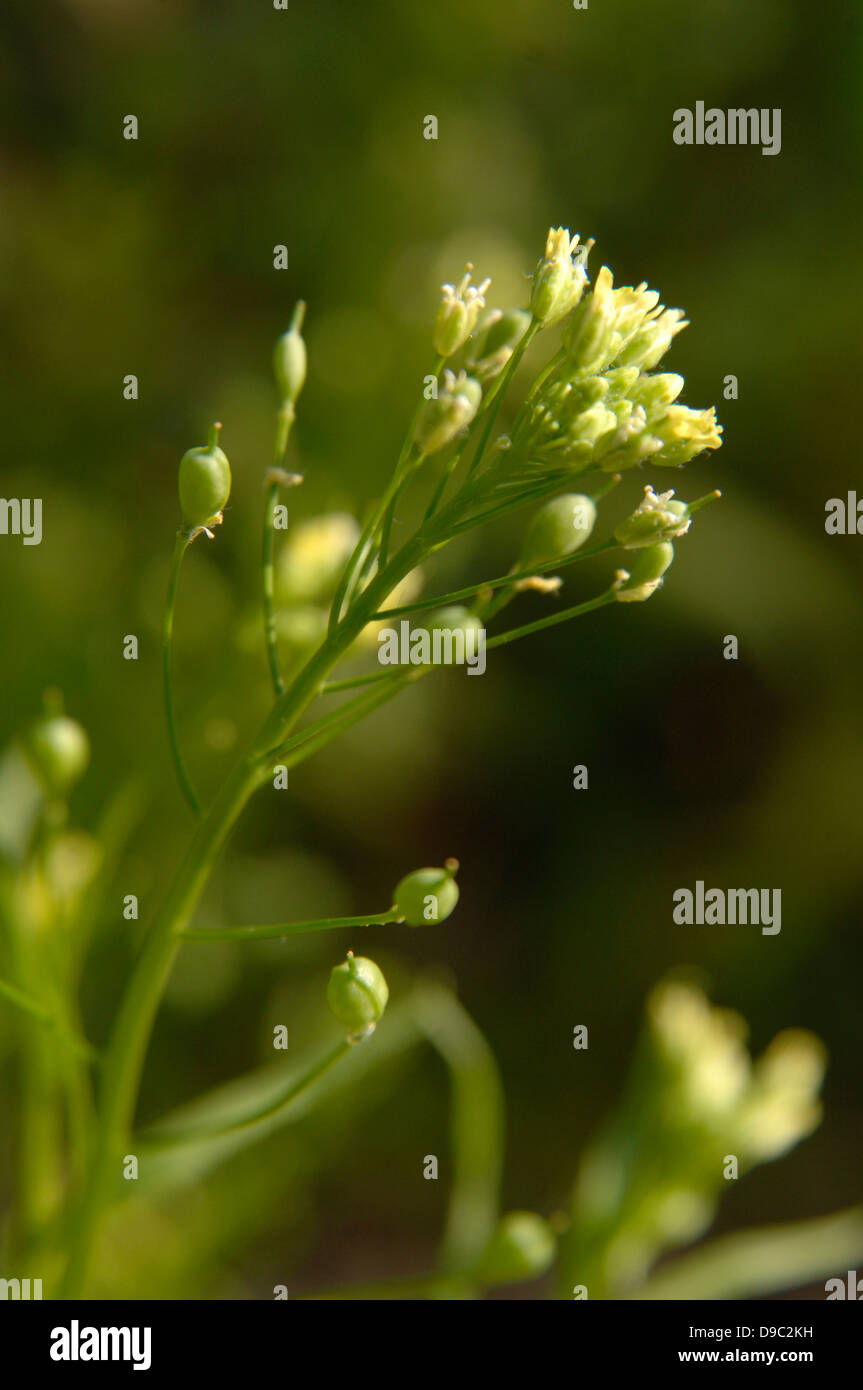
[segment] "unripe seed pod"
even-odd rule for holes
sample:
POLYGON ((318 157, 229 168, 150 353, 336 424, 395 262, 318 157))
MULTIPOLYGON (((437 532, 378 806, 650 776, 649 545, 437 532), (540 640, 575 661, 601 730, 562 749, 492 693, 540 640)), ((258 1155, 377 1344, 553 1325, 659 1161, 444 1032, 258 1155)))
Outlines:
POLYGON ((229 500, 231 488, 231 471, 228 458, 218 445, 218 435, 221 425, 216 423, 212 428, 208 445, 188 450, 181 460, 179 472, 179 497, 184 524, 188 529, 203 528, 220 515, 229 500))
POLYGON ((574 553, 590 536, 596 521, 597 509, 592 499, 587 495, 572 493, 553 498, 543 506, 530 523, 523 542, 518 569, 527 569, 574 553))
POLYGON ((356 957, 350 951, 345 961, 332 969, 327 990, 328 1005, 339 1023, 344 1026, 351 1041, 358 1041, 370 1035, 386 1008, 389 993, 386 980, 377 964, 366 957, 356 957))
POLYGON ((295 307, 289 328, 277 341, 274 351, 274 372, 281 401, 295 403, 303 388, 307 372, 307 354, 305 342, 300 332, 306 308, 304 301, 299 301, 295 307))
POLYGON ((503 1284, 523 1281, 538 1277, 550 1267, 555 1255, 555 1239, 549 1224, 538 1214, 527 1211, 514 1211, 502 1217, 479 1263, 476 1274, 483 1284, 503 1284))
POLYGON ((90 759, 90 744, 87 734, 81 725, 66 715, 47 715, 34 724, 24 737, 24 750, 31 764, 48 792, 54 795, 65 795, 84 774, 90 759))
POLYGON ((628 577, 616 586, 616 598, 622 602, 635 602, 647 600, 662 584, 664 574, 670 566, 674 557, 674 547, 669 541, 635 550, 631 562, 627 556, 628 577))
POLYGON ((411 926, 419 926, 431 922, 440 922, 449 917, 455 908, 459 899, 459 888, 454 878, 459 865, 456 860, 448 860, 443 868, 422 868, 404 877, 397 886, 394 893, 394 904, 401 919, 411 926))

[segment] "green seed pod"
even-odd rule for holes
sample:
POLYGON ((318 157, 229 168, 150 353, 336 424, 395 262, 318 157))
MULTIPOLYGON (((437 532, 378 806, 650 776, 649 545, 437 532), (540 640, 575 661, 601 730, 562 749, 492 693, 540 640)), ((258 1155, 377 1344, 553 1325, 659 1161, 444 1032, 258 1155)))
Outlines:
POLYGON ((525 535, 518 567, 525 570, 574 553, 590 536, 596 521, 597 509, 592 499, 584 494, 571 493, 559 496, 548 501, 533 518, 525 535))
POLYGON ((60 796, 66 795, 85 772, 90 760, 90 745, 88 737, 82 726, 74 720, 62 714, 48 714, 39 719, 24 736, 23 745, 25 753, 47 792, 60 796))
POLYGON ((220 424, 216 423, 211 430, 208 445, 188 450, 181 460, 179 472, 179 496, 184 525, 189 529, 204 528, 218 518, 229 500, 231 488, 231 471, 228 458, 218 446, 220 424))
POLYGON ((300 332, 306 308, 304 301, 299 301, 295 307, 289 328, 277 341, 274 351, 274 373, 281 401, 295 403, 304 386, 307 372, 307 354, 305 342, 300 332))
POLYGON ((491 1285, 519 1282, 538 1277, 549 1268, 554 1259, 556 1244, 551 1227, 540 1215, 527 1211, 513 1211, 502 1217, 477 1267, 477 1275, 482 1283, 491 1285))
POLYGON ((368 958, 355 956, 350 951, 345 961, 332 969, 327 990, 328 1004, 336 1018, 346 1029, 350 1041, 358 1041, 370 1035, 386 1009, 389 991, 386 980, 377 964, 368 958))
POLYGON ((647 600, 662 584, 663 576, 672 563, 674 556, 674 548, 670 542, 663 542, 637 550, 630 561, 627 556, 628 571, 627 577, 616 582, 616 598, 622 602, 637 602, 647 600))
POLYGON ((397 886, 394 893, 394 904, 400 917, 410 926, 419 926, 431 922, 440 922, 449 917, 455 908, 459 899, 459 888, 455 881, 455 875, 458 869, 458 861, 449 859, 443 868, 422 868, 404 877, 397 886))

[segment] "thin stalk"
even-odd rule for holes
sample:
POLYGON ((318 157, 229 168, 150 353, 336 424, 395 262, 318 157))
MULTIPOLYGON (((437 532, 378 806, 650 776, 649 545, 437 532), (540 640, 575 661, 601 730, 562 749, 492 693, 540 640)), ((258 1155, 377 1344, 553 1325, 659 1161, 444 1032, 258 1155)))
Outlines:
MULTIPOLYGON (((398 469, 391 479, 380 500, 365 526, 343 573, 331 608, 329 631, 332 635, 341 621, 343 608, 349 607, 353 591, 355 576, 368 557, 369 549, 382 517, 401 486, 403 479, 398 469)), ((407 463, 400 460, 399 469, 406 467, 407 463)))
MULTIPOLYGON (((448 605, 473 596, 485 589, 495 589, 513 584, 519 580, 561 569, 582 559, 590 558, 618 547, 619 543, 612 538, 594 547, 552 560, 526 570, 513 571, 505 575, 482 581, 438 597, 379 611, 373 615, 373 621, 380 621, 431 608, 448 605)), ((377 677, 365 677, 366 682, 377 677)))
POLYGON ((391 907, 388 911, 374 915, 337 917, 281 924, 248 926, 210 929, 193 929, 178 931, 177 936, 182 940, 201 943, 230 940, 237 941, 271 939, 304 933, 365 926, 395 924, 405 919, 398 914, 397 908, 391 907))
POLYGON ((404 688, 432 668, 418 668, 398 679, 395 675, 388 676, 389 684, 385 685, 376 693, 373 701, 363 708, 355 708, 356 701, 345 707, 346 712, 343 718, 311 738, 303 742, 286 757, 285 764, 290 769, 305 761, 326 746, 349 728, 360 722, 375 710, 391 700, 404 688))
POLYGON ((616 601, 615 593, 610 589, 597 597, 536 621, 508 631, 487 640, 485 644, 486 650, 505 645, 526 636, 577 617, 616 601))
POLYGON ((466 443, 455 451, 443 471, 430 500, 423 518, 423 524, 430 520, 435 512, 443 494, 461 459, 466 447, 466 443))
MULTIPOLYGON (((330 729, 337 726, 348 727, 358 719, 364 717, 388 696, 390 692, 374 688, 366 693, 355 698, 301 729, 272 753, 272 759, 283 760, 285 756, 308 742, 316 740, 322 735, 329 733, 330 729)), ((389 680, 394 686, 398 682, 405 683, 409 674, 399 670, 384 673, 383 680, 389 680)))
POLYGON ((4 980, 0 979, 0 997, 2 997, 43 1024, 52 1024, 54 1020, 50 1012, 29 995, 4 980))
POLYGON ((497 379, 490 395, 490 404, 484 429, 469 469, 469 476, 475 473, 481 461, 507 389, 527 348, 542 326, 538 319, 532 318, 528 327, 512 355, 505 369, 497 379))
POLYGON ((182 562, 190 541, 189 532, 182 528, 177 532, 172 559, 168 591, 163 620, 162 643, 164 704, 171 752, 175 770, 182 792, 194 813, 201 815, 201 807, 193 789, 184 764, 175 723, 172 674, 172 639, 177 587, 182 562))
POLYGON ((355 1045, 348 1039, 344 1039, 329 1053, 300 1078, 292 1083, 273 1100, 240 1119, 227 1124, 204 1125, 187 1130, 171 1130, 161 1134, 157 1131, 142 1131, 141 1136, 153 1147, 193 1142, 230 1133, 263 1121, 278 1113, 321 1078, 350 1052, 355 1045))
POLYGON ((380 671, 359 676, 329 681, 325 682, 321 690, 321 695, 343 692, 377 683, 391 678, 392 673, 388 671, 380 671))
MULTIPOLYGON (((274 574, 275 512, 279 497, 280 481, 270 472, 266 488, 263 525, 262 558, 262 592, 265 640, 272 683, 277 697, 285 692, 285 687, 280 668, 275 617, 274 595, 275 591, 274 574)), ((273 470, 281 469, 287 449, 290 433, 296 414, 293 402, 289 400, 282 403, 278 415, 273 470)))
POLYGON ((90 1061, 94 1060, 97 1054, 94 1048, 51 1012, 32 997, 6 981, 0 979, 0 997, 2 997, 55 1033, 62 1043, 72 1052, 80 1058, 90 1061))
POLYGON ((456 997, 445 988, 431 984, 419 989, 413 1009, 417 1023, 444 1060, 450 1072, 452 1095, 450 1110, 450 1137, 452 1178, 444 1236, 440 1257, 440 1271, 447 1275, 460 1274, 469 1279, 493 1232, 499 1216, 502 1160, 505 1145, 504 1122, 504 1092, 497 1064, 487 1041, 456 997))
MULTIPOLYGON (((421 397, 412 414, 392 478, 370 520, 364 529, 350 558, 345 567, 331 608, 329 628, 331 633, 341 620, 342 610, 350 600, 352 587, 357 570, 366 558, 366 553, 380 524, 386 517, 407 475, 406 471, 413 446, 416 428, 425 400, 421 397)), ((437 378, 445 360, 441 355, 435 358, 430 375, 437 378)), ((389 545, 389 530, 386 538, 389 545)))

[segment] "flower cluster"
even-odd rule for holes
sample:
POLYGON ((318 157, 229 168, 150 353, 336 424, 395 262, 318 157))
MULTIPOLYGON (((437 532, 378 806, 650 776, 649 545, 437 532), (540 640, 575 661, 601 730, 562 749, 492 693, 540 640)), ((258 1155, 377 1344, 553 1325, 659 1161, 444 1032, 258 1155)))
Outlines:
POLYGON ((585 1155, 572 1214, 581 1227, 581 1243, 574 1260, 590 1265, 595 1286, 614 1289, 618 1296, 633 1282, 639 1282, 661 1252, 694 1239, 711 1223, 726 1178, 780 1156, 813 1131, 820 1119, 819 1091, 825 1068, 825 1049, 816 1035, 793 1028, 778 1034, 761 1057, 753 1061, 747 1048, 745 1019, 732 1010, 712 1006, 701 990, 678 979, 658 985, 648 1001, 646 1029, 628 1095, 615 1120, 585 1155), (591 1251, 601 1246, 599 1269, 591 1251))
POLYGON ((611 271, 602 266, 591 294, 581 298, 564 326, 562 360, 520 416, 512 437, 513 455, 537 472, 551 464, 572 475, 597 467, 616 474, 648 460, 656 465, 681 466, 704 450, 721 446, 721 431, 713 409, 699 410, 675 403, 684 385, 681 375, 653 372, 678 332, 688 324, 680 309, 666 309, 646 284, 614 289, 611 271))

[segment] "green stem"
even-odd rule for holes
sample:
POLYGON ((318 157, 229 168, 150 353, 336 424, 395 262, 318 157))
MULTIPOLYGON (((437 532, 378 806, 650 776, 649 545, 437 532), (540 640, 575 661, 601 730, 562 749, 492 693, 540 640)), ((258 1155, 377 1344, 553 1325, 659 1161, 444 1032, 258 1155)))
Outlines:
MULTIPOLYGON (((276 696, 283 695, 285 688, 279 661, 274 600, 274 571, 275 513, 280 487, 278 479, 270 476, 265 495, 262 554, 262 591, 265 639, 272 682, 276 696)), ((283 402, 278 415, 276 440, 274 454, 274 470, 282 466, 287 449, 291 429, 296 417, 293 401, 288 400, 283 402)))
POLYGON ((276 1099, 256 1109, 240 1119, 227 1124, 204 1125, 187 1130, 166 1130, 162 1135, 158 1130, 144 1131, 140 1135, 153 1147, 193 1142, 226 1134, 265 1121, 281 1111, 323 1076, 350 1052, 356 1044, 345 1038, 330 1052, 301 1077, 277 1095, 276 1099))
POLYGON ((526 636, 582 615, 616 601, 615 592, 608 590, 597 597, 552 615, 501 634, 485 641, 486 650, 502 646, 526 636))
MULTIPOLYGON (((330 615, 329 632, 333 632, 341 619, 343 608, 350 603, 355 576, 359 568, 367 558, 367 551, 372 542, 378 527, 385 518, 405 480, 418 422, 425 400, 421 395, 412 415, 391 480, 360 537, 355 548, 346 565, 333 601, 330 615)), ((437 378, 446 359, 439 355, 435 360, 430 374, 437 378)), ((387 545, 390 540, 387 532, 387 545)))
POLYGON ((188 530, 179 529, 176 536, 172 559, 168 591, 163 619, 162 644, 164 702, 171 753, 178 780, 183 793, 192 810, 197 814, 201 815, 201 808, 186 771, 181 751, 175 723, 172 675, 172 639, 177 587, 183 558, 190 542, 188 530))
POLYGON ((56 1033, 61 1042, 79 1057, 91 1061, 97 1056, 95 1049, 52 1013, 31 996, 0 978, 0 996, 56 1033))
POLYGON ((445 1061, 450 1073, 452 1089, 450 1130, 453 1172, 445 1230, 441 1253, 441 1269, 446 1275, 460 1274, 468 1277, 491 1237, 499 1216, 502 1160, 505 1144, 503 1087, 495 1058, 486 1040, 456 997, 445 988, 429 984, 418 991, 414 1008, 416 1022, 445 1061))
POLYGON ((281 924, 207 929, 193 929, 178 931, 177 936, 184 941, 204 942, 234 940, 238 941, 280 938, 289 935, 354 927, 394 924, 404 920, 398 913, 397 908, 393 907, 386 912, 363 916, 347 916, 281 924))
MULTIPOLYGON (((374 621, 381 621, 428 609, 451 604, 474 596, 484 589, 495 589, 515 584, 522 578, 528 578, 563 568, 580 560, 590 558, 618 547, 618 542, 611 538, 594 547, 552 560, 525 570, 512 571, 505 575, 482 581, 438 597, 379 611, 373 615, 374 621)), ((365 677, 367 682, 376 677, 365 677)))
POLYGON ((0 995, 18 1008, 44 1024, 52 1024, 54 1020, 51 1013, 30 996, 4 980, 0 979, 0 995))
MULTIPOLYGON (((331 729, 337 727, 339 733, 368 714, 396 692, 397 687, 405 684, 410 675, 400 670, 382 673, 382 682, 389 680, 393 688, 381 690, 376 681, 372 690, 351 700, 300 730, 273 752, 273 759, 283 761, 286 755, 310 742, 316 742, 316 746, 324 746, 318 741, 322 735, 329 735, 331 729)), ((331 737, 326 737, 324 742, 329 742, 331 737)))
POLYGON ((338 693, 378 683, 392 677, 391 671, 380 671, 359 676, 324 682, 321 692, 322 695, 338 693))
POLYGON ((373 698, 362 704, 358 701, 349 702, 339 713, 341 717, 311 737, 304 740, 283 760, 289 769, 300 764, 394 697, 406 686, 419 678, 431 668, 414 668, 408 673, 387 673, 380 689, 372 692, 373 698))
POLYGON ((263 767, 321 689, 329 672, 359 634, 371 614, 397 581, 422 559, 422 544, 416 536, 375 580, 352 611, 309 660, 287 692, 278 699, 245 757, 232 770, 198 825, 191 844, 148 935, 119 1010, 105 1059, 98 1126, 85 1190, 73 1216, 69 1259, 63 1283, 63 1297, 76 1298, 84 1287, 101 1216, 131 1129, 145 1055, 158 1006, 181 942, 177 934, 188 925, 223 845, 253 792, 261 784, 263 767))
POLYGON ((542 326, 537 319, 533 318, 511 357, 505 369, 497 379, 489 395, 489 406, 485 426, 469 469, 469 476, 475 473, 481 461, 507 389, 528 346, 542 326))
POLYGON ((343 573, 333 603, 330 615, 329 633, 336 631, 341 620, 343 609, 349 607, 353 592, 355 576, 368 557, 373 538, 383 515, 400 488, 403 481, 400 470, 408 465, 400 460, 399 468, 393 476, 363 530, 343 573))

